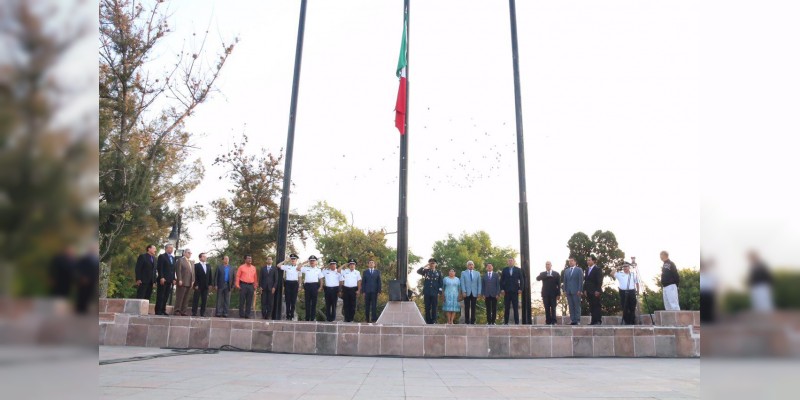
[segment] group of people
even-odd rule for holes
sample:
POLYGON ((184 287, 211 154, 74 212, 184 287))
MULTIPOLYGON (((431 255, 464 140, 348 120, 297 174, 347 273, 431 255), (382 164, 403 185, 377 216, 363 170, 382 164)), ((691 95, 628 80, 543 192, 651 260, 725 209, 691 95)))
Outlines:
MULTIPOLYGON (((138 299, 150 299, 153 287, 157 287, 155 314, 166 315, 167 302, 174 288, 176 294, 173 315, 188 316, 189 293, 193 293, 191 316, 205 315, 209 290, 217 291, 216 317, 228 318, 230 298, 234 288, 239 291, 239 318, 250 318, 255 296, 261 295, 261 318, 266 319, 281 319, 280 310, 274 310, 280 283, 284 293, 286 320, 293 320, 299 291, 304 292, 306 322, 316 320, 318 292, 324 292, 324 314, 327 321, 335 321, 338 298, 343 298, 343 317, 345 322, 353 322, 358 295, 364 294, 365 322, 375 322, 377 318, 377 297, 382 290, 380 273, 372 259, 363 273, 356 269, 357 260, 349 259, 346 268, 340 268, 336 259, 329 259, 326 268, 320 268, 314 255, 301 264, 295 254, 273 266, 273 259, 267 256, 266 265, 259 269, 255 267, 251 256, 246 256, 243 264, 234 269, 226 255, 214 272, 206 262, 206 253, 200 253, 198 263, 191 263, 191 249, 184 249, 182 257, 173 257, 174 245, 167 244, 164 253, 155 258, 156 246, 150 245, 138 259, 135 270, 138 299)), ((458 278, 455 269, 450 268, 446 277, 437 269, 437 260, 433 258, 416 272, 422 276, 426 324, 435 324, 438 319, 439 299, 443 300, 442 309, 449 324, 453 324, 464 300, 464 323, 475 324, 477 299, 485 299, 487 324, 495 325, 498 298, 504 299, 504 324, 508 324, 513 312, 514 324, 519 324, 519 298, 524 288, 522 271, 511 257, 507 259, 507 266, 497 274, 491 262, 485 265, 486 274, 476 271, 474 262, 469 260, 458 278)), ((545 324, 556 325, 556 306, 562 293, 566 296, 571 326, 580 324, 582 298, 586 298, 589 305, 592 325, 602 324, 601 303, 604 274, 594 254, 586 258, 586 270, 577 265, 577 260, 571 256, 561 274, 553 270, 550 260, 535 280, 543 282, 541 292, 545 313, 545 324)), ((618 282, 623 324, 634 324, 639 280, 631 270, 632 264, 625 262, 621 271, 612 271, 610 276, 618 282)), ((665 310, 679 310, 678 293, 679 273, 665 250, 659 254, 663 263, 661 279, 665 310)))
POLYGON ((467 269, 461 273, 460 278, 456 277, 454 268, 449 269, 447 278, 443 276, 441 272, 436 269, 438 264, 436 259, 430 258, 427 265, 417 271, 423 278, 423 288, 425 315, 426 324, 435 324, 438 319, 438 302, 441 297, 444 301, 442 310, 447 315, 447 324, 453 324, 456 312, 460 311, 459 301, 463 299, 464 303, 464 320, 466 324, 475 324, 477 298, 484 298, 486 303, 487 324, 495 325, 497 308, 497 299, 503 296, 505 311, 504 323, 508 324, 511 309, 512 310, 515 324, 519 324, 519 297, 524 286, 521 269, 517 267, 514 258, 508 258, 506 267, 499 273, 494 273, 494 266, 490 263, 486 264, 486 274, 482 276, 476 269, 473 261, 467 262, 467 269))
MULTIPOLYGON (((440 298, 444 300, 442 310, 447 318, 447 324, 454 324, 455 314, 461 310, 460 301, 464 302, 464 324, 475 324, 476 299, 485 298, 487 325, 496 324, 497 299, 503 297, 505 306, 504 325, 509 323, 510 311, 513 311, 514 323, 519 325, 519 296, 524 288, 521 270, 515 264, 515 258, 507 258, 507 266, 498 274, 493 272, 494 266, 490 263, 485 264, 486 274, 475 271, 474 261, 468 261, 465 269, 458 278, 455 269, 450 268, 446 277, 437 268, 437 260, 430 258, 427 265, 417 271, 424 279, 423 289, 426 323, 435 324, 438 318, 438 302, 440 298)), ((577 265, 577 259, 571 256, 567 261, 567 266, 561 274, 552 270, 552 263, 547 260, 544 271, 535 278, 543 283, 541 292, 545 313, 545 324, 553 325, 557 324, 556 307, 563 292, 566 296, 571 325, 580 325, 581 302, 584 297, 589 304, 592 325, 602 325, 601 298, 603 291, 603 269, 597 265, 597 256, 591 255, 586 258, 587 266, 585 270, 577 265)), ((631 263, 625 262, 620 271, 611 271, 610 276, 618 282, 620 306, 623 312, 622 324, 635 325, 635 312, 640 279, 630 269, 636 263, 633 257, 631 263)), ((660 256, 663 263, 661 277, 665 310, 680 310, 677 289, 680 279, 677 269, 666 251, 661 251, 660 256)))
POLYGON ((326 268, 322 269, 317 264, 318 258, 313 255, 301 265, 296 254, 290 254, 289 259, 274 265, 272 257, 267 257, 265 266, 259 269, 253 265, 252 256, 246 256, 243 264, 236 268, 232 267, 228 256, 223 256, 221 264, 214 271, 207 263, 206 253, 198 255, 199 263, 191 262, 192 251, 185 248, 181 257, 174 256, 174 245, 166 244, 164 253, 156 257, 156 245, 147 245, 146 252, 138 257, 135 269, 137 298, 150 300, 154 286, 156 290, 155 315, 167 315, 166 306, 174 288, 175 298, 173 316, 188 316, 189 293, 193 292, 191 316, 205 316, 209 290, 218 292, 214 316, 224 318, 228 317, 231 294, 234 288, 239 291, 239 318, 251 318, 255 297, 261 295, 261 318, 266 319, 281 319, 281 311, 273 309, 281 282, 285 301, 286 320, 294 320, 298 292, 304 291, 306 321, 316 320, 318 292, 324 291, 325 304, 324 313, 327 321, 335 321, 338 298, 343 298, 343 317, 345 322, 353 322, 358 295, 364 294, 365 314, 366 322, 374 322, 377 318, 377 295, 382 292, 380 272, 372 259, 363 273, 356 269, 357 263, 356 259, 349 259, 346 268, 340 268, 336 259, 330 259, 326 268), (279 275, 280 270, 283 274, 283 280, 279 275))

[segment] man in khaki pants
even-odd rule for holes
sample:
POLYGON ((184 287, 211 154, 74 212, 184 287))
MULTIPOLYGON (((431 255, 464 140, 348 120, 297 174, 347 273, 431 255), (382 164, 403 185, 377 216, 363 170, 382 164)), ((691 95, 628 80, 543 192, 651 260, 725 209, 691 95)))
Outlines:
POLYGON ((190 260, 191 254, 191 250, 185 249, 182 256, 178 261, 176 269, 176 273, 178 281, 176 292, 176 299, 174 307, 175 310, 174 315, 188 316, 187 310, 188 312, 189 293, 194 284, 194 269, 193 264, 190 260))

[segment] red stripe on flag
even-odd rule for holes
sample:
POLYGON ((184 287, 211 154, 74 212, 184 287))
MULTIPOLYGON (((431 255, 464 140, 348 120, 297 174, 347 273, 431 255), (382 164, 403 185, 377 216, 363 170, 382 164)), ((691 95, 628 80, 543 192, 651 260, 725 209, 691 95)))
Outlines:
POLYGON ((401 134, 405 134, 405 127, 406 105, 406 77, 401 77, 398 91, 396 105, 395 109, 396 113, 395 121, 395 125, 401 134))

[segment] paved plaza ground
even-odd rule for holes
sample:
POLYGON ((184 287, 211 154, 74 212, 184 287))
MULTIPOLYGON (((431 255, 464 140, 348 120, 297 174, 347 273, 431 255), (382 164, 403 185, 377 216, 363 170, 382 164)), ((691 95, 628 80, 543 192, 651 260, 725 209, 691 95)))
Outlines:
MULTIPOLYGON (((216 354, 191 354, 105 364, 98 366, 101 398, 152 399, 201 398, 222 399, 493 399, 514 398, 543 399, 599 398, 656 399, 699 398, 700 359, 610 358, 516 359, 433 359, 323 356, 238 352, 223 351, 216 354)), ((153 348, 100 346, 99 361, 125 360, 134 357, 168 354, 172 351, 153 348)))

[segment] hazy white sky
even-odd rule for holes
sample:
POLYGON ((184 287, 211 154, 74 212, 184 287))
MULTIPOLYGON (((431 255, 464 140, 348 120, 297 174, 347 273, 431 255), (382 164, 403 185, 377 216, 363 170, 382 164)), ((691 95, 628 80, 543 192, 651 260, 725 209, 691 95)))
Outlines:
MULTIPOLYGON (((532 268, 542 270, 547 259, 559 266, 568 255, 566 241, 576 231, 612 230, 627 256, 637 256, 645 280, 650 283, 660 267, 659 250, 669 250, 678 267, 693 267, 699 264, 698 87, 698 14, 693 2, 593 1, 517 2, 532 268)), ((409 240, 411 251, 427 259, 433 243, 449 234, 487 230, 496 245, 519 248, 517 164, 508 4, 504 1, 412 1, 410 35, 409 240)), ((296 130, 291 207, 302 212, 319 199, 353 216, 356 227, 396 231, 399 135, 393 123, 397 81, 395 72, 402 28, 402 0, 309 0, 296 130)), ((247 132, 253 152, 263 147, 275 153, 285 146, 300 1, 182 1, 171 2, 173 32, 170 47, 179 48, 183 39, 211 24, 212 37, 241 38, 219 81, 220 92, 200 108, 188 124, 206 168, 205 181, 186 201, 203 205, 228 193, 220 169, 211 165, 216 155, 227 150, 242 132, 247 132)), ((212 229, 212 215, 206 221, 190 224, 194 253, 214 248, 206 233, 212 229)), ((312 245, 301 254, 317 253, 312 245)))

